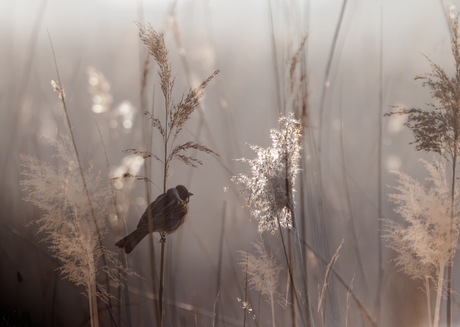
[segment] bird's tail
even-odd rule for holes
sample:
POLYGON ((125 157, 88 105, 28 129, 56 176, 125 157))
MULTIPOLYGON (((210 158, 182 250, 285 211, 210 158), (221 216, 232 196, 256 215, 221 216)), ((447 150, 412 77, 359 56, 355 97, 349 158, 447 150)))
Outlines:
POLYGON ((143 238, 148 234, 144 231, 137 229, 136 230, 116 243, 115 245, 121 248, 124 248, 125 253, 128 254, 132 251, 143 238))

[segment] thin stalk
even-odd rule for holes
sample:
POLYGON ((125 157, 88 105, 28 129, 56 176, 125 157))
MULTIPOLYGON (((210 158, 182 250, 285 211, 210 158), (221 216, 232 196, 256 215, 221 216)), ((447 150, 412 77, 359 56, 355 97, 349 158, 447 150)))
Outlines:
MULTIPOLYGON (((101 143, 103 150, 106 163, 107 171, 110 172, 110 167, 108 155, 104 140, 99 125, 96 120, 95 120, 101 143)), ((121 306, 119 307, 118 312, 118 322, 113 315, 111 298, 109 296, 108 302, 106 305, 108 311, 113 319, 113 323, 117 326, 120 326, 121 320, 121 306)), ((120 217, 117 206, 116 193, 112 183, 109 183, 110 188, 112 196, 113 204, 115 213, 117 218, 120 217)), ((122 286, 121 283, 118 287, 118 300, 121 301, 122 286)), ((126 223, 123 218, 123 222, 126 228, 126 223)), ((125 262, 121 260, 126 268, 125 262)), ((125 286, 127 288, 127 282, 125 286)), ((120 272, 121 274, 121 269, 120 272)))
MULTIPOLYGON (((352 290, 351 283, 349 285, 342 276, 338 273, 334 267, 332 267, 332 272, 337 279, 340 284, 349 291, 349 293, 355 302, 362 316, 369 322, 372 327, 379 327, 375 320, 373 314, 367 310, 367 309, 352 290)), ((304 240, 303 243, 316 257, 321 262, 325 265, 329 264, 326 260, 314 247, 304 240)))
POLYGON ((377 210, 378 216, 378 228, 377 232, 378 236, 378 270, 377 281, 378 285, 377 289, 376 300, 377 322, 380 323, 381 292, 383 285, 383 277, 384 273, 383 268, 383 244, 382 234, 383 230, 382 223, 382 219, 383 215, 382 210, 382 137, 383 133, 382 126, 382 119, 383 115, 382 111, 383 105, 383 10, 381 4, 380 9, 380 26, 379 65, 378 69, 379 77, 379 101, 378 124, 378 133, 377 166, 377 202, 378 206, 377 210))
POLYGON ((161 246, 161 251, 160 272, 160 277, 159 298, 160 319, 160 326, 162 327, 164 324, 164 312, 163 314, 164 308, 164 303, 163 299, 164 293, 164 278, 165 250, 165 245, 166 241, 164 237, 163 233, 161 233, 161 239, 162 237, 161 246))
MULTIPOLYGON (((153 220, 152 213, 149 209, 147 212, 148 216, 149 238, 149 244, 150 266, 152 274, 152 290, 153 294, 157 294, 157 289, 156 285, 157 281, 157 274, 155 252, 155 246, 153 232, 153 220)), ((147 85, 148 67, 149 59, 149 55, 147 55, 144 64, 141 87, 141 105, 143 110, 147 105, 145 90, 147 85)), ((153 298, 153 304, 155 315, 157 321, 157 325, 160 326, 161 322, 161 311, 159 305, 159 301, 155 301, 155 298, 153 298)), ((149 180, 145 179, 146 196, 148 205, 151 203, 150 188, 149 180)), ((155 100, 155 85, 153 88, 151 115, 153 116, 154 112, 155 100)), ((152 147, 153 145, 151 141, 153 136, 152 137, 152 132, 147 139, 149 143, 148 147, 152 152, 152 147)), ((144 164, 144 176, 151 176, 147 165, 144 164)))
MULTIPOLYGON (((453 173, 451 193, 451 212, 450 233, 449 237, 452 251, 456 248, 456 244, 453 244, 453 227, 454 213, 455 179, 456 174, 455 172, 456 168, 456 164, 458 153, 458 141, 459 135, 455 135, 455 146, 454 150, 453 159, 452 171, 453 173)), ((452 280, 453 258, 453 251, 451 255, 447 270, 447 299, 446 304, 447 308, 446 313, 446 326, 451 327, 452 323, 452 280)), ((451 39, 454 35, 453 26, 453 20, 449 17, 449 13, 444 4, 444 0, 439 0, 451 39)), ((457 86, 458 84, 458 63, 456 59, 457 67, 457 86)))
POLYGON ((451 197, 450 220, 449 240, 450 248, 450 253, 447 270, 447 300, 446 307, 447 305, 446 316, 446 326, 451 327, 452 323, 452 280, 453 258, 455 246, 453 238, 454 220, 455 194, 456 169, 457 155, 457 142, 455 142, 454 152, 452 160, 452 174, 451 197))
MULTIPOLYGON (((312 128, 307 128, 305 129, 307 137, 308 147, 310 150, 311 159, 310 168, 310 174, 305 174, 306 184, 311 190, 310 192, 306 191, 307 200, 312 210, 312 214, 310 219, 311 223, 310 229, 313 243, 315 249, 320 249, 322 257, 329 255, 328 230, 326 227, 326 223, 324 197, 322 195, 324 192, 324 187, 322 181, 322 172, 320 160, 321 154, 319 149, 321 144, 320 137, 315 144, 315 136, 312 128)), ((325 271, 327 264, 326 260, 322 260, 319 267, 320 271, 325 271)), ((336 301, 330 296, 330 303, 336 301)), ((306 167, 306 163, 304 159, 304 164, 306 167)))
MULTIPOLYGON (((220 236, 219 252, 218 261, 217 279, 216 292, 218 294, 220 294, 221 287, 222 267, 223 249, 224 241, 225 227, 226 207, 226 203, 225 201, 223 205, 222 216, 222 222, 220 236)), ((216 305, 215 314, 214 319, 213 326, 217 327, 218 326, 219 310, 219 305, 216 305)))
MULTIPOLYGON (((248 253, 246 253, 246 262, 245 279, 245 295, 244 300, 246 304, 248 301, 248 275, 247 271, 248 261, 248 253)), ((243 327, 246 327, 247 308, 245 305, 244 308, 244 314, 243 323, 243 327)))
MULTIPOLYGON (((290 287, 290 282, 288 278, 286 281, 286 298, 285 302, 286 308, 289 302, 289 301, 293 302, 293 296, 292 291, 293 293, 293 288, 290 287)), ((288 240, 289 254, 290 262, 293 262, 294 258, 293 259, 294 253, 292 235, 292 233, 288 233, 288 240)), ((296 306, 291 306, 291 316, 293 327, 297 327, 296 314, 296 306)))
MULTIPOLYGON (((293 193, 291 190, 292 188, 289 182, 289 176, 291 164, 288 157, 286 148, 285 159, 285 165, 286 169, 285 174, 285 184, 286 190, 288 194, 290 213, 291 213, 292 229, 292 233, 294 237, 295 249, 297 259, 296 261, 303 285, 303 289, 304 293, 306 309, 307 319, 307 326, 310 327, 314 326, 312 315, 311 307, 309 299, 308 290, 307 268, 304 264, 300 241, 297 226, 293 193)), ((297 295, 293 283, 293 291, 297 299, 297 295)), ((298 309, 302 312, 301 307, 298 309)), ((303 320, 303 314, 302 317, 303 320)))
POLYGON ((89 307, 90 311, 90 317, 91 327, 98 327, 99 325, 98 311, 97 298, 97 293, 96 272, 97 268, 95 265, 94 258, 92 254, 90 254, 88 260, 89 258, 88 267, 89 265, 90 276, 91 276, 87 286, 88 292, 87 296, 88 296, 89 307))
MULTIPOLYGON (((103 246, 102 239, 102 235, 99 228, 97 221, 96 216, 88 188, 81 161, 76 143, 71 124, 65 100, 65 97, 61 81, 56 58, 55 53, 50 34, 48 33, 50 43, 55 67, 57 76, 59 89, 59 93, 67 124, 71 138, 78 165, 81 178, 90 210, 90 212, 98 239, 98 245, 100 249, 101 253, 101 257, 103 261, 103 265, 107 267, 107 262, 105 254, 105 250, 103 246)), ((106 277, 107 287, 107 291, 110 292, 109 283, 110 279, 107 273, 105 273, 106 277)), ((97 305, 97 296, 96 298, 96 313, 95 313, 98 318, 97 305)), ((96 276, 93 277, 95 278, 94 282, 96 282, 96 276)), ((95 267, 95 271, 98 269, 95 267)), ((96 290, 94 294, 97 294, 96 290)))
POLYGON ((57 320, 56 317, 56 306, 57 300, 56 302, 57 294, 57 282, 58 276, 56 272, 56 270, 53 275, 54 276, 53 280, 53 284, 52 301, 51 300, 52 305, 51 312, 51 316, 52 326, 54 326, 56 325, 55 321, 57 320))
POLYGON ((52 44, 50 36, 49 35, 55 66, 58 80, 58 84, 60 89, 59 93, 66 120, 67 125, 71 137, 72 143, 78 164, 79 170, 87 199, 90 209, 91 215, 93 219, 98 237, 99 245, 103 252, 102 243, 102 238, 100 230, 96 220, 94 208, 88 189, 86 179, 84 175, 83 168, 74 136, 72 127, 68 113, 68 111, 65 100, 65 97, 58 69, 53 45, 52 44))
POLYGON ((219 305, 220 290, 217 294, 216 298, 214 302, 213 309, 213 313, 212 320, 213 322, 212 327, 215 327, 215 324, 218 319, 216 319, 217 315, 217 311, 216 311, 219 305))
MULTIPOLYGON (((303 172, 307 170, 305 169, 301 169, 303 170, 299 173, 301 177, 300 180, 300 200, 301 198, 300 205, 300 230, 304 240, 308 239, 307 238, 307 232, 306 211, 306 201, 303 199, 306 199, 305 190, 305 184, 303 176, 303 172)), ((303 270, 307 271, 307 251, 303 251, 302 254, 303 265, 302 268, 303 270)), ((302 160, 302 165, 306 166, 306 164, 305 160, 302 160)), ((297 327, 297 321, 294 321, 294 327, 297 327)))
MULTIPOLYGON (((275 32, 273 18, 273 14, 272 9, 271 0, 266 0, 268 1, 270 24, 271 40, 273 59, 273 66, 275 78, 276 88, 276 99, 278 107, 279 112, 281 112, 282 108, 283 108, 281 98, 280 78, 280 74, 278 68, 278 59, 276 45, 275 32)), ((284 110, 285 112, 285 107, 284 110)))
MULTIPOLYGON (((22 114, 23 116, 24 104, 26 100, 26 96, 29 92, 28 90, 31 78, 37 44, 41 29, 41 27, 47 6, 48 0, 42 0, 37 10, 31 34, 27 48, 24 53, 28 55, 26 62, 22 66, 24 69, 21 74, 19 85, 20 85, 19 89, 12 99, 12 103, 8 104, 11 108, 17 108, 12 118, 8 123, 10 133, 6 136, 6 144, 7 144, 14 148, 14 143, 17 142, 18 134, 21 130, 19 125, 22 114)), ((4 156, 2 164, 2 167, 6 167, 10 156, 4 156)))
POLYGON ((348 327, 348 322, 350 307, 350 296, 351 290, 353 287, 354 281, 354 277, 353 277, 350 283, 350 286, 348 290, 347 289, 346 306, 345 323, 345 327, 348 327))
MULTIPOLYGON (((346 162, 345 144, 344 143, 343 127, 341 124, 340 131, 340 151, 342 162, 342 176, 344 185, 346 202, 349 214, 349 223, 351 231, 351 236, 353 240, 352 244, 355 252, 359 268, 363 281, 364 289, 369 290, 368 284, 366 276, 360 248, 356 228, 357 225, 355 221, 351 198, 350 194, 350 190, 348 180, 348 172, 346 162)), ((381 199, 381 179, 381 175, 379 172, 378 177, 378 198, 381 199)), ((381 165, 379 164, 382 158, 377 158, 378 166, 377 170, 380 172, 381 170, 381 165)), ((340 105, 340 118, 342 122, 343 113, 342 105, 340 105)), ((381 229, 379 225, 378 230, 379 235, 380 233, 381 229)), ((381 219, 379 219, 379 224, 380 224, 381 219)), ((379 298, 378 294, 376 298, 379 298)), ((380 212, 380 209, 377 210, 380 212)), ((376 305, 377 307, 380 305, 376 305)), ((381 137, 380 142, 381 144, 381 137)), ((380 235, 379 238, 380 241, 380 235)))
POLYGON ((329 86, 330 73, 333 59, 338 39, 339 34, 342 24, 346 6, 348 0, 344 0, 342 5, 341 10, 333 38, 331 48, 329 54, 325 72, 322 92, 321 96, 321 100, 319 110, 319 126, 318 131, 319 129, 318 146, 319 152, 321 155, 322 139, 322 132, 323 118, 324 106, 326 95, 327 90, 329 86))
MULTIPOLYGON (((298 266, 298 268, 301 273, 301 278, 303 282, 304 293, 306 310, 307 316, 307 326, 312 327, 314 326, 312 313, 311 306, 309 298, 308 289, 308 280, 307 267, 304 265, 302 253, 300 241, 296 224, 295 212, 294 207, 294 201, 292 191, 290 195, 291 209, 292 229, 292 233, 294 237, 294 240, 298 266)), ((293 289, 294 294, 296 294, 294 287, 293 289)))
POLYGON ((428 327, 432 327, 432 322, 431 303, 431 294, 430 289, 429 278, 427 275, 425 278, 425 287, 426 299, 427 303, 428 327))
POLYGON ((98 313, 97 302, 97 297, 96 284, 95 279, 90 281, 88 288, 88 297, 90 313, 90 317, 91 327, 98 327, 99 325, 98 313))
MULTIPOLYGON (((153 232, 153 219, 151 210, 147 210, 148 218, 149 236, 150 234, 149 241, 150 263, 152 275, 152 290, 153 294, 157 294, 156 283, 157 282, 155 252, 153 232)), ((160 325, 161 323, 161 310, 159 306, 158 301, 157 303, 153 297, 153 303, 155 314, 156 312, 157 324, 160 325)), ((147 180, 145 182, 147 201, 149 205, 151 200, 150 193, 150 186, 147 180)), ((149 176, 148 171, 147 165, 144 165, 144 172, 145 176, 149 176)))
MULTIPOLYGON (((164 323, 164 292, 165 260, 166 234, 167 233, 161 232, 160 235, 161 251, 160 274, 159 299, 160 323, 160 327, 163 327, 164 323)), ((169 138, 168 125, 168 118, 170 109, 170 95, 168 90, 168 94, 165 95, 165 125, 164 144, 164 164, 163 187, 163 193, 166 193, 167 180, 169 164, 168 157, 168 142, 169 138)))
POLYGON ((433 323, 433 327, 437 327, 439 326, 440 314, 441 305, 442 293, 444 281, 445 263, 441 262, 440 264, 438 277, 437 292, 435 310, 434 320, 433 323))
MULTIPOLYGON (((290 281, 291 281, 292 289, 294 295, 295 301, 299 309, 300 315, 302 319, 303 324, 305 325, 305 319, 303 313, 302 307, 300 301, 298 297, 296 288, 293 275, 291 263, 289 261, 288 255, 286 247, 284 238, 281 227, 280 221, 278 216, 276 216, 279 228, 279 232, 283 249, 283 251, 287 267, 288 267, 288 273, 290 281)), ((307 324, 308 327, 313 326, 308 324, 307 324)))
POLYGON ((275 318, 274 301, 273 293, 270 293, 271 312, 272 320, 272 326, 275 327, 276 327, 275 318))

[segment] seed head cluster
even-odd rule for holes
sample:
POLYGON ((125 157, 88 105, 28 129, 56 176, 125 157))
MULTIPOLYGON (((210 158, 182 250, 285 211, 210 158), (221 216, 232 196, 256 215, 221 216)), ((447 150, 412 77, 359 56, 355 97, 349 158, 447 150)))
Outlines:
POLYGON ((242 192, 245 197, 245 204, 249 209, 252 217, 258 221, 258 229, 259 233, 270 230, 273 234, 278 228, 279 223, 283 228, 291 228, 292 224, 291 213, 291 197, 294 191, 295 181, 299 169, 301 128, 299 122, 295 119, 293 114, 279 119, 279 129, 275 129, 271 130, 272 147, 264 148, 256 146, 251 146, 258 156, 254 159, 249 159, 243 158, 239 161, 247 162, 251 169, 251 175, 247 175, 242 173, 232 178, 234 182, 244 185, 242 192))

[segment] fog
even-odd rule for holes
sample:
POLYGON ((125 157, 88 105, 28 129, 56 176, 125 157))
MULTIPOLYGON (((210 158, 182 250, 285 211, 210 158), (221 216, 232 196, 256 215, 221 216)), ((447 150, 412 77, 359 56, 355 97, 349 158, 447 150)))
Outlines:
MULTIPOLYGON (((454 75, 447 16, 458 2, 416 1, 347 1, 341 19, 342 1, 271 1, 271 12, 268 1, 101 1, 0 1, 0 145, 2 152, 0 163, 3 190, 0 200, 0 317, 32 326, 90 326, 88 302, 83 289, 60 277, 59 266, 37 226, 30 223, 44 214, 23 198, 20 154, 32 155, 53 165, 57 162, 55 150, 48 142, 67 130, 58 96, 50 82, 57 79, 56 63, 65 94, 72 129, 85 169, 92 163, 109 184, 126 170, 127 149, 152 147, 154 153, 162 150, 160 136, 151 126, 143 111, 148 110, 162 118, 164 107, 155 61, 150 59, 146 93, 147 108, 142 108, 141 83, 147 52, 138 35, 137 22, 150 23, 155 30, 163 32, 175 81, 172 99, 177 102, 218 68, 220 72, 208 85, 200 105, 186 124, 179 141, 194 140, 212 149, 219 155, 194 154, 203 164, 193 168, 174 161, 167 187, 184 184, 192 193, 187 221, 181 229, 167 238, 165 293, 165 326, 243 325, 244 311, 237 299, 246 296, 239 251, 254 251, 253 243, 261 238, 239 193, 240 187, 231 181, 232 176, 248 171, 248 166, 234 159, 255 157, 249 145, 270 146, 270 129, 276 128, 279 115, 290 113, 289 65, 303 38, 307 36, 303 58, 307 73, 309 115, 303 145, 301 172, 295 194, 297 210, 305 203, 306 239, 328 262, 343 239, 345 243, 334 269, 349 283, 354 278, 354 293, 376 318, 379 310, 379 326, 418 326, 426 324, 426 302, 420 283, 399 272, 391 261, 395 254, 387 247, 383 247, 383 289, 378 295, 379 218, 401 221, 388 200, 389 185, 396 185, 392 170, 401 170, 421 180, 427 176, 420 158, 431 160, 434 154, 417 152, 409 129, 403 126, 404 119, 382 116, 395 106, 422 107, 431 102, 429 90, 413 77, 430 72, 429 59, 454 75), (110 85, 111 104, 105 112, 97 112, 89 88, 88 68, 101 73, 110 85), (320 206, 323 210, 321 226, 316 225, 320 206), (301 179, 307 183, 304 194, 300 192, 301 179), (380 296, 381 307, 375 307, 380 296)), ((114 311, 122 325, 143 326, 155 322, 149 247, 147 238, 128 257, 129 267, 140 276, 128 278, 129 305, 114 299, 114 311)), ((119 221, 108 218, 104 246, 118 254, 115 242, 135 227, 147 203, 145 182, 132 179, 116 187, 123 214, 119 221)), ((353 303, 347 312, 347 290, 332 276, 325 316, 329 326, 345 326, 345 315, 351 325, 370 325, 353 303)), ((317 311, 318 290, 324 281, 325 265, 307 248, 310 293, 316 326, 323 326, 322 316, 317 311)), ((254 291, 250 291, 257 319, 245 325, 271 325, 269 305, 254 291)), ((151 200, 162 193, 163 172, 160 163, 148 158, 151 200)), ((262 234, 266 247, 282 264, 284 259, 277 234, 262 234)), ((291 324, 290 309, 277 305, 278 326, 291 324)), ((99 302, 100 322, 104 327, 112 322, 104 305, 99 302)), ((285 266, 278 291, 286 294, 287 274, 285 266)), ((453 322, 459 322, 457 296, 454 291, 453 322)), ((154 236, 157 261, 159 257, 159 236, 154 236)), ((454 265, 454 289, 459 276, 454 265)), ((145 174, 141 165, 137 174, 145 174)))

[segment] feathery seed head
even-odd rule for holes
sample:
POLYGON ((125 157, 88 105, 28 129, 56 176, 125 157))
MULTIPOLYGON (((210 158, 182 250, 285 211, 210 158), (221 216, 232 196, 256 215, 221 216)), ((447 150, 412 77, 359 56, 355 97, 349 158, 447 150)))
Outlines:
POLYGON ((269 255, 266 251, 262 242, 253 244, 256 249, 256 254, 252 254, 241 250, 241 258, 238 264, 247 271, 249 286, 264 295, 268 295, 268 296, 277 294, 279 274, 282 268, 277 262, 273 255, 269 255))
POLYGON ((282 227, 290 228, 292 223, 291 218, 291 196, 294 191, 295 179, 299 169, 301 128, 300 124, 291 112, 290 116, 280 118, 278 122, 280 126, 278 130, 274 129, 271 131, 272 147, 266 149, 255 146, 250 146, 257 153, 257 158, 253 159, 247 159, 243 158, 239 160, 249 163, 252 175, 240 174, 231 178, 235 182, 241 184, 245 187, 242 193, 246 193, 245 205, 250 209, 251 216, 259 221, 258 230, 260 233, 267 230, 273 233, 278 229, 278 218, 282 227))
MULTIPOLYGON (((449 240, 450 229, 451 201, 450 185, 446 173, 445 166, 435 159, 432 164, 422 160, 429 174, 427 180, 429 187, 425 186, 417 180, 401 172, 396 172, 398 179, 398 185, 393 188, 396 192, 389 195, 390 199, 396 206, 394 211, 402 217, 406 224, 401 224, 387 220, 384 238, 389 242, 389 246, 397 252, 396 265, 413 278, 422 278, 429 277, 434 278, 438 267, 449 263, 455 252, 449 240)), ((458 214, 459 202, 456 200, 454 209, 453 239, 456 245, 459 233, 459 218, 458 214)), ((458 200, 458 193, 454 198, 458 200)))

